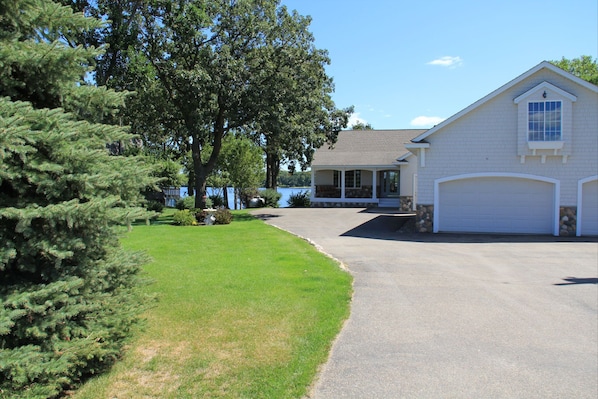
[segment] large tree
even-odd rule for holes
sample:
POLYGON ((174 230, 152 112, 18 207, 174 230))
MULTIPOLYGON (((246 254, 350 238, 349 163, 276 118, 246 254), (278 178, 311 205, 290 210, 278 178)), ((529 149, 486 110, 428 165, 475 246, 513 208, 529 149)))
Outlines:
POLYGON ((140 206, 140 191, 153 183, 147 178, 149 170, 137 157, 109 156, 105 143, 121 140, 127 142, 131 136, 121 127, 97 123, 116 114, 124 102, 123 94, 86 84, 83 78, 99 52, 93 48, 67 46, 85 32, 101 27, 100 21, 86 17, 49 0, 1 0, 0 8, 0 282, 0 396, 8 398, 32 398, 53 397, 85 378, 101 371, 121 355, 123 345, 138 317, 143 301, 138 290, 139 270, 143 257, 123 250, 119 244, 117 226, 147 215, 140 206))
POLYGON ((312 19, 300 15, 295 11, 291 13, 284 7, 280 7, 277 11, 276 23, 266 38, 266 43, 259 50, 261 61, 258 78, 260 87, 259 108, 255 121, 256 139, 264 151, 266 162, 266 187, 276 189, 281 163, 287 163, 290 170, 294 170, 297 163, 303 170, 311 164, 314 151, 326 142, 333 145, 340 130, 346 126, 352 109, 338 110, 330 97, 334 89, 332 80, 326 73, 325 68, 330 62, 327 52, 316 48, 313 35, 308 29, 312 19))
POLYGON ((145 86, 139 88, 140 107, 160 107, 155 111, 145 111, 144 115, 148 116, 147 124, 159 127, 157 132, 166 135, 153 142, 167 140, 172 144, 191 151, 193 181, 196 194, 196 207, 205 207, 206 179, 216 164, 221 148, 223 139, 230 131, 241 129, 249 125, 256 112, 256 99, 259 95, 259 87, 254 83, 260 63, 256 49, 263 45, 264 38, 273 22, 277 1, 271 0, 206 1, 202 0, 153 0, 142 11, 142 56, 138 60, 137 70, 151 67, 151 74, 146 75, 145 86), (207 149, 211 152, 209 157, 201 156, 207 149))

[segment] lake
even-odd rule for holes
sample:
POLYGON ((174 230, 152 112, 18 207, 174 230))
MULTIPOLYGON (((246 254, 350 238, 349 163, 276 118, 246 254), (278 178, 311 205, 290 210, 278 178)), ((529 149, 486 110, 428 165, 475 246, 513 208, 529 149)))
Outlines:
MULTIPOLYGON (((296 194, 301 192, 310 191, 310 188, 291 187, 287 188, 281 188, 279 187, 277 191, 282 195, 279 201, 279 207, 288 207, 288 200, 292 194, 296 194)), ((228 190, 229 206, 230 210, 234 208, 233 200, 234 198, 233 188, 229 187, 228 190)), ((180 191, 181 193, 181 198, 188 195, 187 187, 181 187, 180 191)), ((212 195, 215 191, 210 187, 208 187, 207 190, 208 195, 212 195)), ((263 188, 259 189, 263 191, 263 188)))

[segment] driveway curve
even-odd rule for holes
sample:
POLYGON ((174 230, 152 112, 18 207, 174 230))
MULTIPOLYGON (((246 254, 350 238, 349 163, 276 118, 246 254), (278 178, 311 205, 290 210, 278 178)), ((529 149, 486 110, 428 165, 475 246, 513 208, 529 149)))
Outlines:
POLYGON ((354 295, 350 317, 338 337, 309 397, 318 399, 363 398, 597 398, 598 393, 598 244, 596 240, 539 236, 516 236, 425 234, 410 233, 403 216, 361 209, 287 209, 258 209, 252 213, 271 224, 312 241, 326 252, 344 263, 354 276, 354 295))

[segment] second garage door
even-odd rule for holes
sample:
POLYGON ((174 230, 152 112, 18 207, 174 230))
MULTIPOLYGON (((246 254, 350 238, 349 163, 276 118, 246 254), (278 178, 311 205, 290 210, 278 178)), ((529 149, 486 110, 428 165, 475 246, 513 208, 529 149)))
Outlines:
POLYGON ((584 236, 589 235, 598 235, 598 180, 593 180, 582 185, 582 204, 580 226, 579 234, 584 236))
POLYGON ((555 189, 554 183, 522 178, 506 177, 476 177, 443 182, 438 185, 438 203, 435 211, 437 215, 437 231, 456 232, 517 233, 552 234, 554 229, 555 189))

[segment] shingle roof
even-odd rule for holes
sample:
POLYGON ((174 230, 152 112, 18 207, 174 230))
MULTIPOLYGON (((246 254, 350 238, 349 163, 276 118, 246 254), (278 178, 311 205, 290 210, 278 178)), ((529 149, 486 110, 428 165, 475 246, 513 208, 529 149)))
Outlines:
POLYGON ((428 129, 404 129, 402 130, 346 130, 339 132, 338 139, 332 149, 329 149, 327 144, 316 150, 312 166, 345 166, 390 165, 396 162, 397 158, 409 151, 403 145, 424 132, 428 129))

